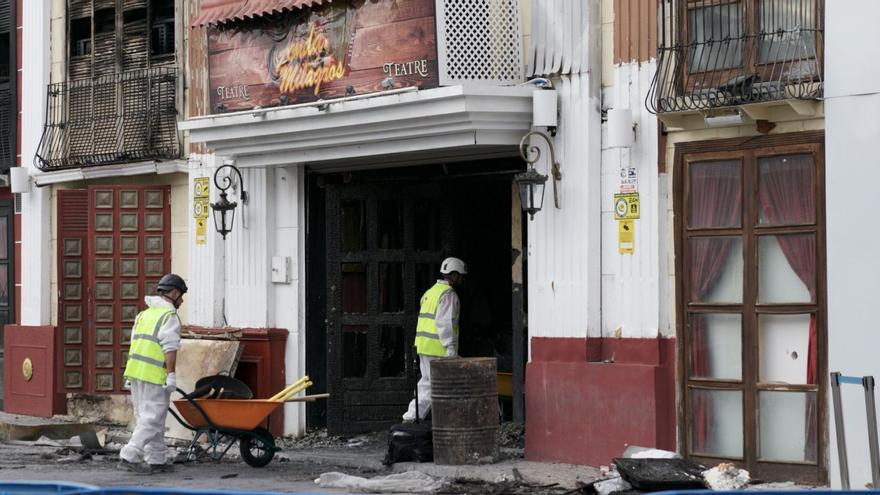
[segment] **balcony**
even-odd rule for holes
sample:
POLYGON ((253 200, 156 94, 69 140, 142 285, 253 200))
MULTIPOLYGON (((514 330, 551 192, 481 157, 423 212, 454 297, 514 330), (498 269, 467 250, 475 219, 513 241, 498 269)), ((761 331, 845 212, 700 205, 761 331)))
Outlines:
POLYGON ((15 155, 15 151, 13 148, 15 140, 12 138, 15 127, 15 109, 10 84, 7 82, 0 82, 0 172, 5 173, 13 166, 15 155))
POLYGON ((762 118, 770 105, 789 105, 797 115, 809 114, 811 106, 802 104, 823 97, 823 38, 824 0, 672 0, 660 3, 660 17, 663 21, 658 57, 658 69, 646 102, 647 109, 668 123, 683 115, 698 113, 708 114, 720 109, 739 107, 754 118, 762 118))
POLYGON ((44 171, 48 171, 126 163, 175 159, 181 156, 177 130, 177 68, 151 68, 48 85, 46 121, 37 156, 37 166, 44 171))

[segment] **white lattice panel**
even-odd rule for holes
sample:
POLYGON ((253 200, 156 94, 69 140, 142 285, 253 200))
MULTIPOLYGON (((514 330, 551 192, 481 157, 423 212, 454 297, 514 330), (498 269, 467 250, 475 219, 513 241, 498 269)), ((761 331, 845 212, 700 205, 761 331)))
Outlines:
POLYGON ((515 84, 523 81, 523 69, 520 30, 519 0, 436 0, 437 31, 440 79, 440 85, 469 84, 515 84))

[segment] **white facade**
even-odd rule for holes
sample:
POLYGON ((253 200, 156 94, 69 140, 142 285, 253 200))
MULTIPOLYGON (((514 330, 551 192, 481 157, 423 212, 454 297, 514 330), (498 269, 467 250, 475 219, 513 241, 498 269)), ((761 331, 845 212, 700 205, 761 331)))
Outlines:
MULTIPOLYGON (((305 374, 305 288, 304 175, 302 166, 243 169, 244 190, 249 194, 249 202, 242 206, 238 187, 231 199, 238 202, 234 228, 225 241, 209 226, 205 244, 196 244, 196 236, 190 236, 188 281, 193 290, 188 302, 190 309, 188 323, 196 326, 250 328, 282 328, 288 331, 285 352, 285 383, 292 383, 305 374), (289 282, 272 283, 271 264, 273 256, 290 259, 289 282)), ((303 404, 285 404, 284 434, 299 434, 305 430, 305 418, 303 404)), ((191 156, 190 184, 196 177, 212 177, 216 166, 214 155, 191 156)), ((218 199, 218 191, 212 182, 212 203, 218 199)), ((190 218, 191 232, 195 232, 195 220, 190 218)))
MULTIPOLYGON (((38 148, 43 130, 46 88, 49 83, 50 57, 49 34, 50 0, 32 0, 22 3, 23 13, 23 31, 29 34, 22 41, 23 72, 22 77, 22 127, 21 131, 22 155, 22 166, 29 167, 33 173, 36 169, 33 160, 38 148)), ((50 240, 50 190, 32 186, 30 192, 22 195, 23 210, 22 221, 22 274, 28 274, 27 283, 23 283, 21 292, 22 304, 21 325, 50 325, 50 275, 51 271, 50 240)))
MULTIPOLYGON (((880 135, 880 68, 872 62, 880 58, 880 46, 877 42, 875 20, 880 17, 880 3, 872 0, 826 1, 826 32, 825 43, 826 65, 826 175, 828 335, 829 371, 858 376, 871 375, 880 379, 880 360, 876 357, 880 344, 880 333, 869 316, 880 292, 880 265, 870 259, 870 254, 880 251, 880 233, 871 217, 877 195, 875 188, 880 181, 880 160, 877 153, 877 142, 880 135)), ((857 489, 871 481, 863 388, 845 384, 842 388, 844 416, 851 486, 857 489)), ((833 415, 829 398, 830 444, 830 479, 834 487, 840 487, 840 472, 833 415)))
MULTIPOLYGON (((557 161, 561 164, 562 179, 558 182, 559 208, 554 205, 552 177, 547 181, 543 208, 528 225, 528 324, 530 337, 577 337, 598 336, 601 318, 600 243, 601 126, 600 63, 595 54, 599 53, 599 6, 596 2, 583 3, 576 1, 535 2, 532 6, 530 65, 533 75, 550 78, 559 93, 559 126, 554 141, 557 161)), ((542 158, 535 166, 540 173, 549 175, 549 153, 544 142, 532 138, 532 143, 542 149, 542 158)))

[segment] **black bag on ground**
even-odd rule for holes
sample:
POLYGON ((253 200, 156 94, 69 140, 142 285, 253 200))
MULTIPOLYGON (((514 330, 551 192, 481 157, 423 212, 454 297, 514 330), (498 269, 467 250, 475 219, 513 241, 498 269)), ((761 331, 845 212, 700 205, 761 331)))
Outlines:
MULTIPOLYGON (((416 422, 395 424, 389 429, 388 444, 388 450, 382 462, 387 466, 399 462, 433 462, 433 444, 432 423, 429 411, 425 420, 419 420, 420 414, 418 402, 418 389, 417 384, 414 393, 416 422)), ((413 348, 413 356, 417 360, 418 356, 417 349, 413 348)), ((416 360, 414 369, 420 369, 416 360)))
POLYGON ((383 461, 384 466, 399 462, 433 462, 433 440, 431 422, 422 422, 420 423, 404 423, 393 425, 390 429, 388 439, 388 450, 383 461))

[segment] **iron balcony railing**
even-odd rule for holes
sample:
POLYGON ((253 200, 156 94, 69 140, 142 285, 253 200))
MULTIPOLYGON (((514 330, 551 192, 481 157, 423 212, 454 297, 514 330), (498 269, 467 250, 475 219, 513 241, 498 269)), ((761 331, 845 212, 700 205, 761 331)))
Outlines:
POLYGON ((8 171, 13 165, 15 156, 15 152, 13 148, 15 142, 12 133, 15 128, 15 116, 16 110, 12 97, 11 87, 9 83, 0 82, 0 170, 4 173, 8 171))
POLYGON ((37 166, 46 171, 153 160, 175 159, 181 156, 177 130, 177 68, 151 68, 48 85, 46 120, 37 156, 37 166))
POLYGON ((646 101, 647 108, 653 113, 699 111, 755 103, 791 99, 817 100, 823 96, 823 38, 824 0, 661 0, 659 12, 662 27, 658 53, 658 68, 646 101))

